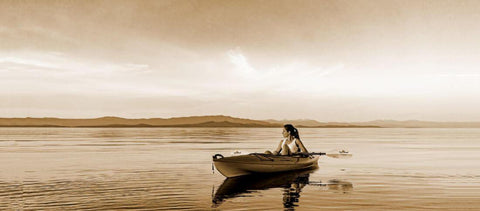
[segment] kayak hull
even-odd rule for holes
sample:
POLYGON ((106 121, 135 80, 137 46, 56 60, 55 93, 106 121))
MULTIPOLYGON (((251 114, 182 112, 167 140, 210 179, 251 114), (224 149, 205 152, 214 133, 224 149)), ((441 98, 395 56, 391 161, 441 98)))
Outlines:
POLYGON ((298 156, 277 156, 266 154, 253 153, 253 154, 229 157, 213 158, 214 165, 219 172, 226 177, 234 177, 252 174, 264 174, 298 170, 318 168, 318 162, 319 156, 310 156, 306 157, 298 156))

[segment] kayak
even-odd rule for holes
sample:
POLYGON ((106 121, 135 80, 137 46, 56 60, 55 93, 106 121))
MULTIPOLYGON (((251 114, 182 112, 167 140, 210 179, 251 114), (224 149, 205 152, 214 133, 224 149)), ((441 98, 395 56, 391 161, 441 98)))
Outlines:
POLYGON ((250 153, 252 154, 236 156, 225 157, 220 154, 213 155, 213 162, 217 170, 226 177, 234 177, 252 174, 264 174, 282 172, 318 168, 318 163, 319 155, 298 155, 286 156, 257 153, 250 153))

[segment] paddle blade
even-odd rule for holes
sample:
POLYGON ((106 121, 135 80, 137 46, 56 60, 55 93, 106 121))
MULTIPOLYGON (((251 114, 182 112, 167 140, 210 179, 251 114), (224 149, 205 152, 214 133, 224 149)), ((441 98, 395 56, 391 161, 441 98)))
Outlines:
POLYGON ((340 150, 338 151, 327 153, 325 154, 328 156, 334 158, 343 159, 347 159, 352 157, 352 153, 351 155, 348 151, 344 150, 340 150))

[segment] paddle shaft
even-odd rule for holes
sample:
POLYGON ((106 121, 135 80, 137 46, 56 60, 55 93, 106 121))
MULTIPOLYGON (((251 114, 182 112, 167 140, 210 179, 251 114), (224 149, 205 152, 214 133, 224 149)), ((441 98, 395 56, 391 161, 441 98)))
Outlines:
POLYGON ((321 152, 317 153, 313 152, 312 153, 308 153, 308 155, 318 155, 323 156, 321 155, 325 155, 328 153, 321 152))
POLYGON ((302 155, 315 155, 326 156, 334 158, 349 158, 353 155, 352 154, 346 153, 329 153, 321 152, 317 153, 313 152, 311 153, 305 153, 302 155))
POLYGON ((315 153, 317 152, 314 152, 310 153, 294 153, 293 155, 309 156, 314 155, 321 155, 319 156, 327 155, 327 153, 321 152, 315 153))

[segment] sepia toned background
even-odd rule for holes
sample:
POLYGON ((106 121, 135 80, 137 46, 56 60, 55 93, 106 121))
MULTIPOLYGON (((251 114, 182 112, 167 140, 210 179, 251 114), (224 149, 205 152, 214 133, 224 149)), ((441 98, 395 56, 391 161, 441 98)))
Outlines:
POLYGON ((480 97, 480 41, 480 1, 400 0, 240 1, 122 1, 56 0, 46 1, 0 0, 0 210, 350 210, 474 210, 479 208, 480 178, 480 97), (237 150, 245 154, 274 149, 281 138, 284 123, 294 123, 308 152, 337 153, 342 150, 349 151, 350 160, 321 156, 318 169, 306 174, 242 180, 233 183, 212 167, 212 154, 229 156, 237 150))

